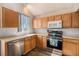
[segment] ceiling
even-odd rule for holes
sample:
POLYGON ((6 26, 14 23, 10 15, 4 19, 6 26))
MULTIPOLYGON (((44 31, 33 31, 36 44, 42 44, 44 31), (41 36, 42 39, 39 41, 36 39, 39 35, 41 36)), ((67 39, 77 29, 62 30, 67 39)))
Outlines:
POLYGON ((45 14, 53 13, 57 11, 65 10, 68 9, 72 9, 73 7, 73 3, 29 3, 25 5, 28 7, 28 8, 31 14, 34 16, 47 15, 45 14))

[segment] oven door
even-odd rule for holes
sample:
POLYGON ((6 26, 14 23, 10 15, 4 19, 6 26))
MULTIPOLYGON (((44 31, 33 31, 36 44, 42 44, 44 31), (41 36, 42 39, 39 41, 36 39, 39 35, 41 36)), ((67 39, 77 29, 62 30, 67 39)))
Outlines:
POLYGON ((59 41, 52 40, 54 39, 50 40, 48 39, 47 43, 47 47, 54 48, 61 50, 62 50, 62 41, 57 40, 59 41))

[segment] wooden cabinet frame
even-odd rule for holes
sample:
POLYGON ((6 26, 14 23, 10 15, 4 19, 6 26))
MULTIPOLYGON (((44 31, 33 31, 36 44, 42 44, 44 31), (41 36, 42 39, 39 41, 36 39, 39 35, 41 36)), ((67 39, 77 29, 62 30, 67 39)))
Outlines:
POLYGON ((62 50, 63 48, 63 53, 64 55, 75 56, 79 56, 79 41, 75 39, 64 38, 63 41, 63 46, 62 50))
POLYGON ((20 20, 19 13, 17 12, 4 7, 0 7, 0 28, 14 28, 19 26, 19 18, 20 20))

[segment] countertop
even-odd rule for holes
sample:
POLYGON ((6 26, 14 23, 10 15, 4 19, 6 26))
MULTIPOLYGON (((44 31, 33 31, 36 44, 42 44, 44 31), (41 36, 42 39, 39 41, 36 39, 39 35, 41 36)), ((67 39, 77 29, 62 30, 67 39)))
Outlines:
POLYGON ((79 36, 69 36, 71 35, 67 36, 68 35, 64 36, 62 37, 64 38, 68 38, 73 39, 77 40, 75 39, 79 40, 79 36))
POLYGON ((33 34, 26 34, 17 36, 13 36, 5 37, 0 38, 1 41, 5 41, 6 42, 18 39, 23 39, 23 38, 35 35, 39 35, 46 36, 46 34, 39 34, 35 33, 33 34))
POLYGON ((5 42, 14 40, 19 39, 23 39, 23 38, 35 35, 37 34, 25 34, 27 35, 22 35, 16 36, 4 37, 0 38, 1 41, 7 41, 5 42))
MULTIPOLYGON (((40 36, 38 35, 47 36, 47 34, 41 34, 35 33, 33 34, 27 34, 16 36, 4 37, 0 38, 1 41, 5 41, 6 42, 18 39, 23 39, 23 38, 35 35, 36 35, 40 36)), ((79 36, 75 36, 65 35, 62 37, 65 38, 75 39, 79 40, 79 36)))

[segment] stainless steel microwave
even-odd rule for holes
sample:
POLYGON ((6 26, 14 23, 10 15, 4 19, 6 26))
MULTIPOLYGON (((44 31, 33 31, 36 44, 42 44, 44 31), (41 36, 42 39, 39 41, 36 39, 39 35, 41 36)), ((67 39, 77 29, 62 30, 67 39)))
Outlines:
POLYGON ((48 28, 62 28, 62 20, 58 20, 54 21, 49 21, 48 24, 48 28))

